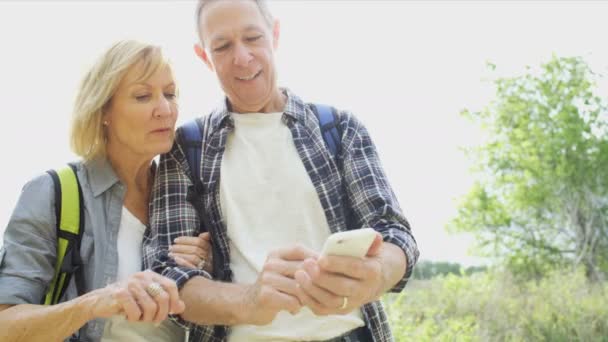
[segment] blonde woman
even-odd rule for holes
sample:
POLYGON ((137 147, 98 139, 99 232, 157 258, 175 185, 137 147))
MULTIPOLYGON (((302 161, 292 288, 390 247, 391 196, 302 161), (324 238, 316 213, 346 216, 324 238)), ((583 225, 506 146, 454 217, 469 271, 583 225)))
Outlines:
MULTIPOLYGON (((0 341, 48 341, 69 340, 92 341, 167 341, 184 339, 184 331, 165 318, 170 313, 181 313, 185 306, 173 281, 150 271, 142 271, 141 246, 148 223, 148 206, 155 173, 154 157, 171 149, 174 137, 174 126, 178 115, 177 88, 170 65, 159 47, 135 41, 121 41, 105 52, 83 79, 74 108, 71 138, 72 150, 83 158, 77 165, 77 176, 82 188, 85 226, 80 251, 83 262, 82 273, 85 294, 79 296, 74 286, 68 287, 62 303, 50 306, 39 305, 53 278, 57 244, 53 181, 47 173, 26 183, 5 231, 4 245, 0 253, 0 341)), ((181 247, 173 257, 184 266, 199 265, 208 252, 210 247, 205 236, 181 238, 181 247)))

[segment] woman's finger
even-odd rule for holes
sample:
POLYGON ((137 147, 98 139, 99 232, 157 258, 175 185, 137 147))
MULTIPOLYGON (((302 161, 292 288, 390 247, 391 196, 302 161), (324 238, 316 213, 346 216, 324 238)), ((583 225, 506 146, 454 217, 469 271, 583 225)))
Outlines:
POLYGON ((170 246, 169 250, 171 253, 186 254, 191 254, 196 255, 200 258, 204 258, 208 253, 208 250, 205 250, 197 246, 176 244, 178 245, 174 245, 170 246))
POLYGON ((151 322, 156 316, 158 310, 158 306, 156 302, 148 293, 145 288, 148 286, 149 282, 145 283, 139 279, 134 277, 129 281, 128 288, 129 291, 135 299, 139 306, 142 312, 141 321, 151 322))
POLYGON ((185 308, 185 304, 183 302, 180 298, 176 283, 171 279, 158 275, 156 280, 163 288, 166 292, 168 296, 169 304, 169 314, 178 314, 182 313, 185 308))
POLYGON ((172 254, 172 256, 177 264, 180 266, 185 267, 193 268, 197 268, 198 263, 194 264, 196 263, 189 261, 181 254, 172 254))

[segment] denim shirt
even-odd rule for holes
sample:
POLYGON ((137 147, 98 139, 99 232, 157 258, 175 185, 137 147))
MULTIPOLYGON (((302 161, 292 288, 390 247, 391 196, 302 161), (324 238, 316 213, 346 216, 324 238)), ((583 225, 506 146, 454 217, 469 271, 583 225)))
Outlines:
MULTIPOLYGON (((32 180, 25 185, 5 231, 3 247, 0 251, 0 304, 39 304, 44 296, 53 277, 57 246, 55 204, 55 194, 51 177, 45 173, 32 180)), ((106 158, 77 164, 77 174, 83 193, 85 226, 81 246, 81 255, 83 260, 85 291, 88 292, 105 286, 116 281, 118 260, 116 239, 119 227, 125 190, 106 158)), ((97 341, 101 339, 105 323, 105 319, 95 319, 86 324, 80 331, 81 341, 97 341)), ((73 280, 65 293, 64 300, 74 299, 77 295, 73 280)))

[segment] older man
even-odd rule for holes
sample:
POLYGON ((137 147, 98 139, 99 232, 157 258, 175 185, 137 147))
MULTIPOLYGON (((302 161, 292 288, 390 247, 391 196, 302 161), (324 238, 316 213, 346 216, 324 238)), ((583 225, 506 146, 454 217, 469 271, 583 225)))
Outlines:
MULTIPOLYGON (((352 114, 342 111, 335 112, 340 148, 336 157, 328 149, 312 107, 287 89, 278 88, 274 53, 278 45, 280 29, 263 1, 207 1, 198 2, 196 15, 200 41, 195 47, 196 54, 217 76, 226 96, 224 105, 199 121, 203 135, 201 173, 191 176, 183 144, 177 143, 170 153, 162 157, 157 171, 150 229, 145 243, 146 265, 177 282, 186 310, 177 320, 193 328, 190 340, 271 341, 390 341, 392 337, 386 316, 378 299, 385 291, 402 291, 418 258, 417 246, 383 170, 368 132, 352 114), (211 231, 215 269, 212 275, 202 270, 176 266, 168 250, 173 239, 184 234, 195 235, 205 230, 211 231), (376 240, 363 259, 341 256, 318 256, 324 242, 332 232, 371 227, 377 231, 376 240)), ((183 132, 178 130, 177 140, 182 142, 183 132)))

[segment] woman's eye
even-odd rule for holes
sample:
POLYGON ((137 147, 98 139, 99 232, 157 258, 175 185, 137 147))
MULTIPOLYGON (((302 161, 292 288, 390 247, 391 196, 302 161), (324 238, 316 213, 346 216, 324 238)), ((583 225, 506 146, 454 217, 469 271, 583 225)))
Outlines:
POLYGON ((151 95, 147 94, 143 94, 145 95, 136 95, 135 98, 137 101, 142 102, 146 101, 150 99, 151 95))
POLYGON ((176 94, 174 93, 166 93, 164 94, 165 98, 172 100, 176 98, 176 94))

